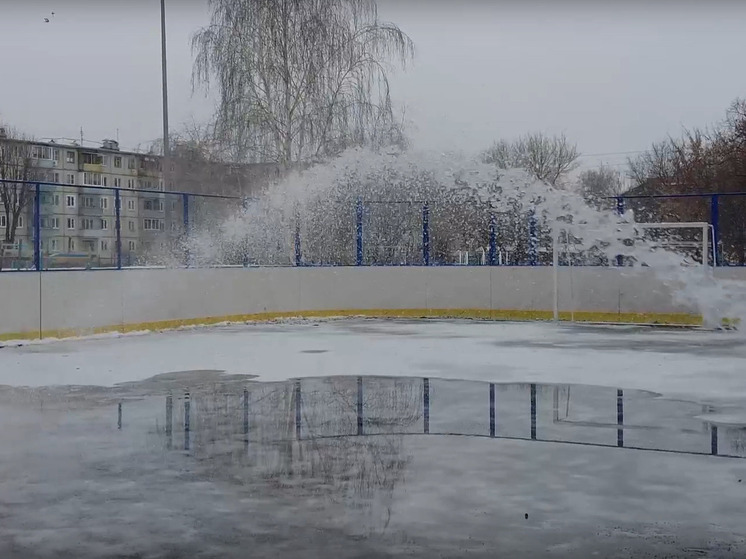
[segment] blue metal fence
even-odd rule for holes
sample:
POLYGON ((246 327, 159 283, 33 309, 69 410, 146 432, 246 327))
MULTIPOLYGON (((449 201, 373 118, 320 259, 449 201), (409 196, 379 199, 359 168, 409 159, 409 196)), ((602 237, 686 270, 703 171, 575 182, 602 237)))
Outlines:
POLYGON ((716 250, 716 266, 746 266, 746 192, 716 192, 714 193, 692 193, 640 195, 623 195, 616 197, 617 212, 623 214, 628 208, 633 210, 637 221, 655 221, 706 222, 711 225, 713 237, 712 243, 716 250))
MULTIPOLYGON (((0 270, 119 269, 141 265, 177 267, 198 265, 190 241, 191 232, 214 228, 235 212, 238 200, 246 208, 248 199, 231 196, 98 186, 3 180, 0 184, 7 183, 27 189, 32 193, 16 220, 3 216, 2 244, 0 248, 0 270), (14 236, 7 231, 12 222, 18 226, 14 236)), ((506 217, 493 209, 486 209, 469 224, 453 222, 447 207, 435 205, 425 200, 365 200, 361 198, 350 202, 354 206, 346 219, 349 227, 354 222, 354 243, 342 226, 341 235, 347 260, 333 254, 318 262, 307 244, 309 239, 319 238, 319 231, 302 229, 300 212, 296 217, 291 245, 277 250, 286 251, 286 263, 297 266, 326 265, 416 265, 421 266, 462 264, 479 265, 549 265, 551 249, 546 224, 542 224, 535 209, 513 217, 511 236, 506 236, 506 217), (445 237, 455 232, 465 244, 458 252, 472 255, 457 262, 452 251, 454 242, 444 242, 445 237), (474 231, 461 231, 470 226, 474 231)), ((612 200, 618 214, 633 209, 636 221, 658 221, 707 222, 711 224, 718 266, 746 266, 746 193, 693 193, 657 195, 621 195, 612 200)), ((212 265, 268 264, 260 258, 249 258, 248 248, 242 248, 244 254, 234 254, 212 265)), ((618 255, 616 262, 620 266, 624 259, 618 255)))
MULTIPOLYGON (((225 386, 218 391, 211 387, 186 392, 183 399, 184 449, 205 456, 217 441, 231 441, 242 453, 250 443, 256 454, 266 445, 274 449, 277 443, 285 441, 310 442, 350 437, 395 436, 458 436, 518 440, 741 459, 746 459, 745 428, 739 424, 720 423, 722 407, 686 400, 670 400, 646 391, 589 385, 529 383, 504 383, 411 377, 361 376, 311 377, 275 383, 257 383, 250 388, 225 386)), ((174 430, 180 429, 178 420, 174 421, 173 397, 166 396, 166 447, 171 447, 174 430)), ((219 444, 221 454, 232 447, 219 444)))
POLYGON ((141 189, 24 181, 0 180, 0 188, 11 188, 19 194, 8 197, 12 203, 8 216, 5 208, 0 208, 1 221, 0 234, 0 270, 33 271, 68 269, 118 269, 140 265, 188 266, 190 262, 189 244, 186 240, 195 224, 212 214, 229 214, 239 197, 141 189), (211 203, 221 204, 224 212, 216 212, 211 203))

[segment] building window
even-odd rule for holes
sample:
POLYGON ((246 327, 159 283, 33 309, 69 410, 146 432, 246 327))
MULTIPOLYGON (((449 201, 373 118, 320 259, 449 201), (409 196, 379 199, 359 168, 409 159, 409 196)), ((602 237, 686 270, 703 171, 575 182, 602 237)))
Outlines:
POLYGON ((49 242, 49 249, 53 251, 58 249, 58 240, 56 239, 51 239, 49 242))
POLYGON ((24 219, 22 215, 19 215, 18 218, 18 228, 23 228, 24 226, 24 219))
POLYGON ((130 251, 134 251, 136 249, 136 245, 135 241, 130 240, 129 243, 129 249, 130 251))
POLYGON ((75 163, 75 152, 73 151, 67 151, 66 154, 66 162, 69 163, 75 163))
POLYGON ((91 230, 95 228, 94 223, 94 219, 90 218, 83 218, 82 221, 82 229, 87 230, 91 230))
POLYGON ((108 220, 106 219, 101 219, 101 229, 103 230, 107 230, 108 228, 108 220))
POLYGON ((114 159, 114 167, 117 168, 121 168, 122 166, 122 157, 120 156, 115 156, 114 159))
POLYGON ((59 194, 54 194, 48 193, 42 195, 42 201, 41 199, 42 204, 59 206, 59 194))
POLYGON ((106 210, 108 209, 109 205, 109 201, 108 197, 101 197, 100 200, 100 205, 101 209, 106 210))
POLYGON ((84 164, 97 165, 103 165, 103 158, 101 155, 94 153, 84 153, 83 156, 84 161, 83 162, 84 164))
POLYGON ((84 184, 88 185, 97 186, 102 186, 102 176, 100 173, 84 172, 84 184))
POLYGON ((121 179, 117 177, 113 178, 113 186, 116 188, 120 188, 121 186, 121 179))
POLYGON ((143 220, 143 230, 164 230, 164 224, 163 220, 155 219, 147 219, 147 218, 143 220))
POLYGON ((76 199, 75 195, 67 195, 66 198, 66 206, 70 208, 72 208, 76 207, 76 199))
POLYGON ((133 220, 129 220, 128 225, 128 230, 132 232, 136 231, 135 230, 135 223, 133 220))
POLYGON ((105 176, 103 176, 103 186, 107 186, 107 177, 105 176))
POLYGON ((75 175, 73 174, 68 174, 67 177, 67 184, 75 185, 75 175))
POLYGON ((101 165, 105 167, 109 165, 109 156, 101 156, 101 165))
POLYGON ((128 210, 135 210, 135 200, 131 199, 129 199, 128 202, 128 210))
POLYGON ((0 215, 0 228, 6 228, 7 226, 7 216, 5 215, 0 215))
POLYGON ((101 240, 100 245, 102 253, 103 252, 107 252, 109 249, 108 241, 104 240, 101 240))
POLYGON ((47 218, 42 218, 41 223, 41 227, 44 228, 55 229, 59 229, 59 217, 49 217, 47 218))
POLYGON ((51 160, 55 160, 55 155, 58 154, 58 150, 54 150, 48 146, 33 146, 32 151, 32 158, 39 159, 51 160))
POLYGON ((94 208, 95 206, 95 200, 93 196, 82 196, 81 199, 81 206, 84 208, 94 208))
POLYGON ((130 189, 134 189, 134 180, 132 179, 128 179, 127 182, 127 188, 130 189))
POLYGON ((171 220, 170 227, 171 231, 174 232, 177 230, 176 222, 172 221, 171 220))
POLYGON ((60 175, 58 172, 54 172, 52 176, 54 184, 55 183, 59 183, 60 181, 60 175))
POLYGON ((76 226, 75 219, 76 218, 69 217, 67 219, 67 229, 75 229, 75 224, 76 226))
POLYGON ((164 208, 163 207, 163 200, 146 200, 144 204, 144 210, 158 211, 162 212, 164 208))
POLYGON ((76 249, 75 240, 72 238, 68 238, 68 251, 70 252, 74 252, 76 249))

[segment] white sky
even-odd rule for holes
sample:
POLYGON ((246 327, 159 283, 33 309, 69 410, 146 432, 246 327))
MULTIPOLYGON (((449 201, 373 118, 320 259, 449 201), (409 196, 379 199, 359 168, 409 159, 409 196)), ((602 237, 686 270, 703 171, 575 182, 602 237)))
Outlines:
MULTIPOLYGON (((513 137, 528 131, 565 132, 585 154, 612 153, 583 159, 588 166, 605 162, 622 166, 627 152, 645 149, 652 141, 680 133, 683 126, 703 126, 720 120, 733 98, 746 95, 746 2, 665 0, 648 3, 638 0, 484 2, 423 0, 379 0, 380 16, 401 26, 416 43, 418 54, 412 67, 392 77, 394 101, 405 108, 417 149, 478 150, 499 137, 513 137)), ((0 72, 0 118, 38 137, 79 137, 81 126, 87 140, 119 137, 122 147, 132 147, 161 136, 160 43, 159 0, 1 0, 0 5, 0 46, 5 54, 0 72)), ((192 119, 207 120, 213 103, 201 93, 192 96, 190 34, 209 20, 206 0, 168 0, 170 117, 172 129, 192 119)))

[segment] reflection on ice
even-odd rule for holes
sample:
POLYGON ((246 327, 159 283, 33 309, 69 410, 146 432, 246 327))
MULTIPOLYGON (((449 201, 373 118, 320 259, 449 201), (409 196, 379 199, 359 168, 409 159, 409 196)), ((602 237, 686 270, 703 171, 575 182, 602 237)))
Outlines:
MULTIPOLYGON (((711 516, 732 506, 724 468, 742 472, 741 460, 722 460, 720 456, 746 457, 744 409, 664 399, 654 393, 597 386, 526 383, 504 384, 440 379, 340 376, 262 383, 238 376, 199 375, 191 371, 108 388, 69 387, 7 388, 0 391, 0 473, 2 480, 0 551, 6 556, 153 556, 172 551, 234 557, 248 543, 260 557, 303 548, 306 557, 321 556, 332 546, 336 557, 383 556, 405 549, 455 554, 478 541, 517 553, 540 552, 550 545, 570 546, 580 555, 589 550, 572 546, 615 526, 625 526, 624 535, 609 532, 609 550, 634 533, 649 534, 647 525, 675 513, 679 522, 724 523, 733 515, 711 516), (580 510, 571 505, 578 497, 586 504, 580 510), (691 500, 708 509, 691 510, 691 500), (708 487, 697 494, 697 479, 708 487), (538 540, 530 536, 538 528, 543 535, 538 540)), ((708 537, 690 529, 669 529, 661 553, 675 544, 677 555, 687 557, 686 546, 701 546, 708 537)), ((717 535, 718 543, 731 537, 725 531, 717 535)))

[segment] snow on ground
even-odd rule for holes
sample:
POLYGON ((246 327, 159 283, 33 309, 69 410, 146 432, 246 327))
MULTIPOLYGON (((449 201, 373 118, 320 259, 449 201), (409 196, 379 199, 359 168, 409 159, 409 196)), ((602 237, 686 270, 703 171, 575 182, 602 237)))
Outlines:
POLYGON ((746 345, 739 332, 664 329, 624 326, 557 325, 546 323, 514 323, 467 321, 421 321, 352 319, 336 321, 292 321, 281 323, 236 325, 129 336, 56 341, 0 349, 0 385, 23 386, 67 385, 110 385, 176 371, 217 370, 232 374, 255 374, 261 382, 308 376, 353 375, 421 376, 505 382, 579 383, 655 391, 668 396, 713 400, 746 398, 746 345))
MULTIPOLYGON (((438 435, 433 433, 488 433, 488 397, 483 383, 441 381, 436 377, 503 382, 581 383, 624 388, 624 441, 627 446, 708 453, 711 441, 709 421, 715 414, 727 424, 720 427, 720 451, 743 456, 746 347, 737 333, 571 325, 357 319, 238 325, 160 333, 34 343, 0 350, 0 558, 236 557, 496 557, 713 557, 734 559, 746 556, 746 533, 741 517, 746 490, 746 460, 617 448, 617 392, 612 388, 538 386, 536 427, 540 438, 612 445, 605 448, 575 444, 438 435), (424 435, 423 382, 418 379, 363 379, 365 430, 377 435, 313 438, 307 435, 356 433, 357 375, 430 376, 430 435, 424 435), (294 440, 293 383, 269 383, 292 377, 328 377, 302 381, 302 441, 294 440), (634 388, 727 404, 711 408, 634 392, 634 388), (165 433, 165 394, 174 389, 174 426, 171 440, 165 433), (192 390, 190 445, 187 450, 182 389, 192 390), (250 387, 250 441, 244 442, 242 388, 250 387), (257 375, 260 385, 220 373, 257 375), (123 402, 123 428, 117 428, 118 402, 123 402), (559 417, 553 409, 553 390, 558 390, 559 417)), ((529 438, 529 399, 526 385, 497 385, 497 435, 529 438)))

